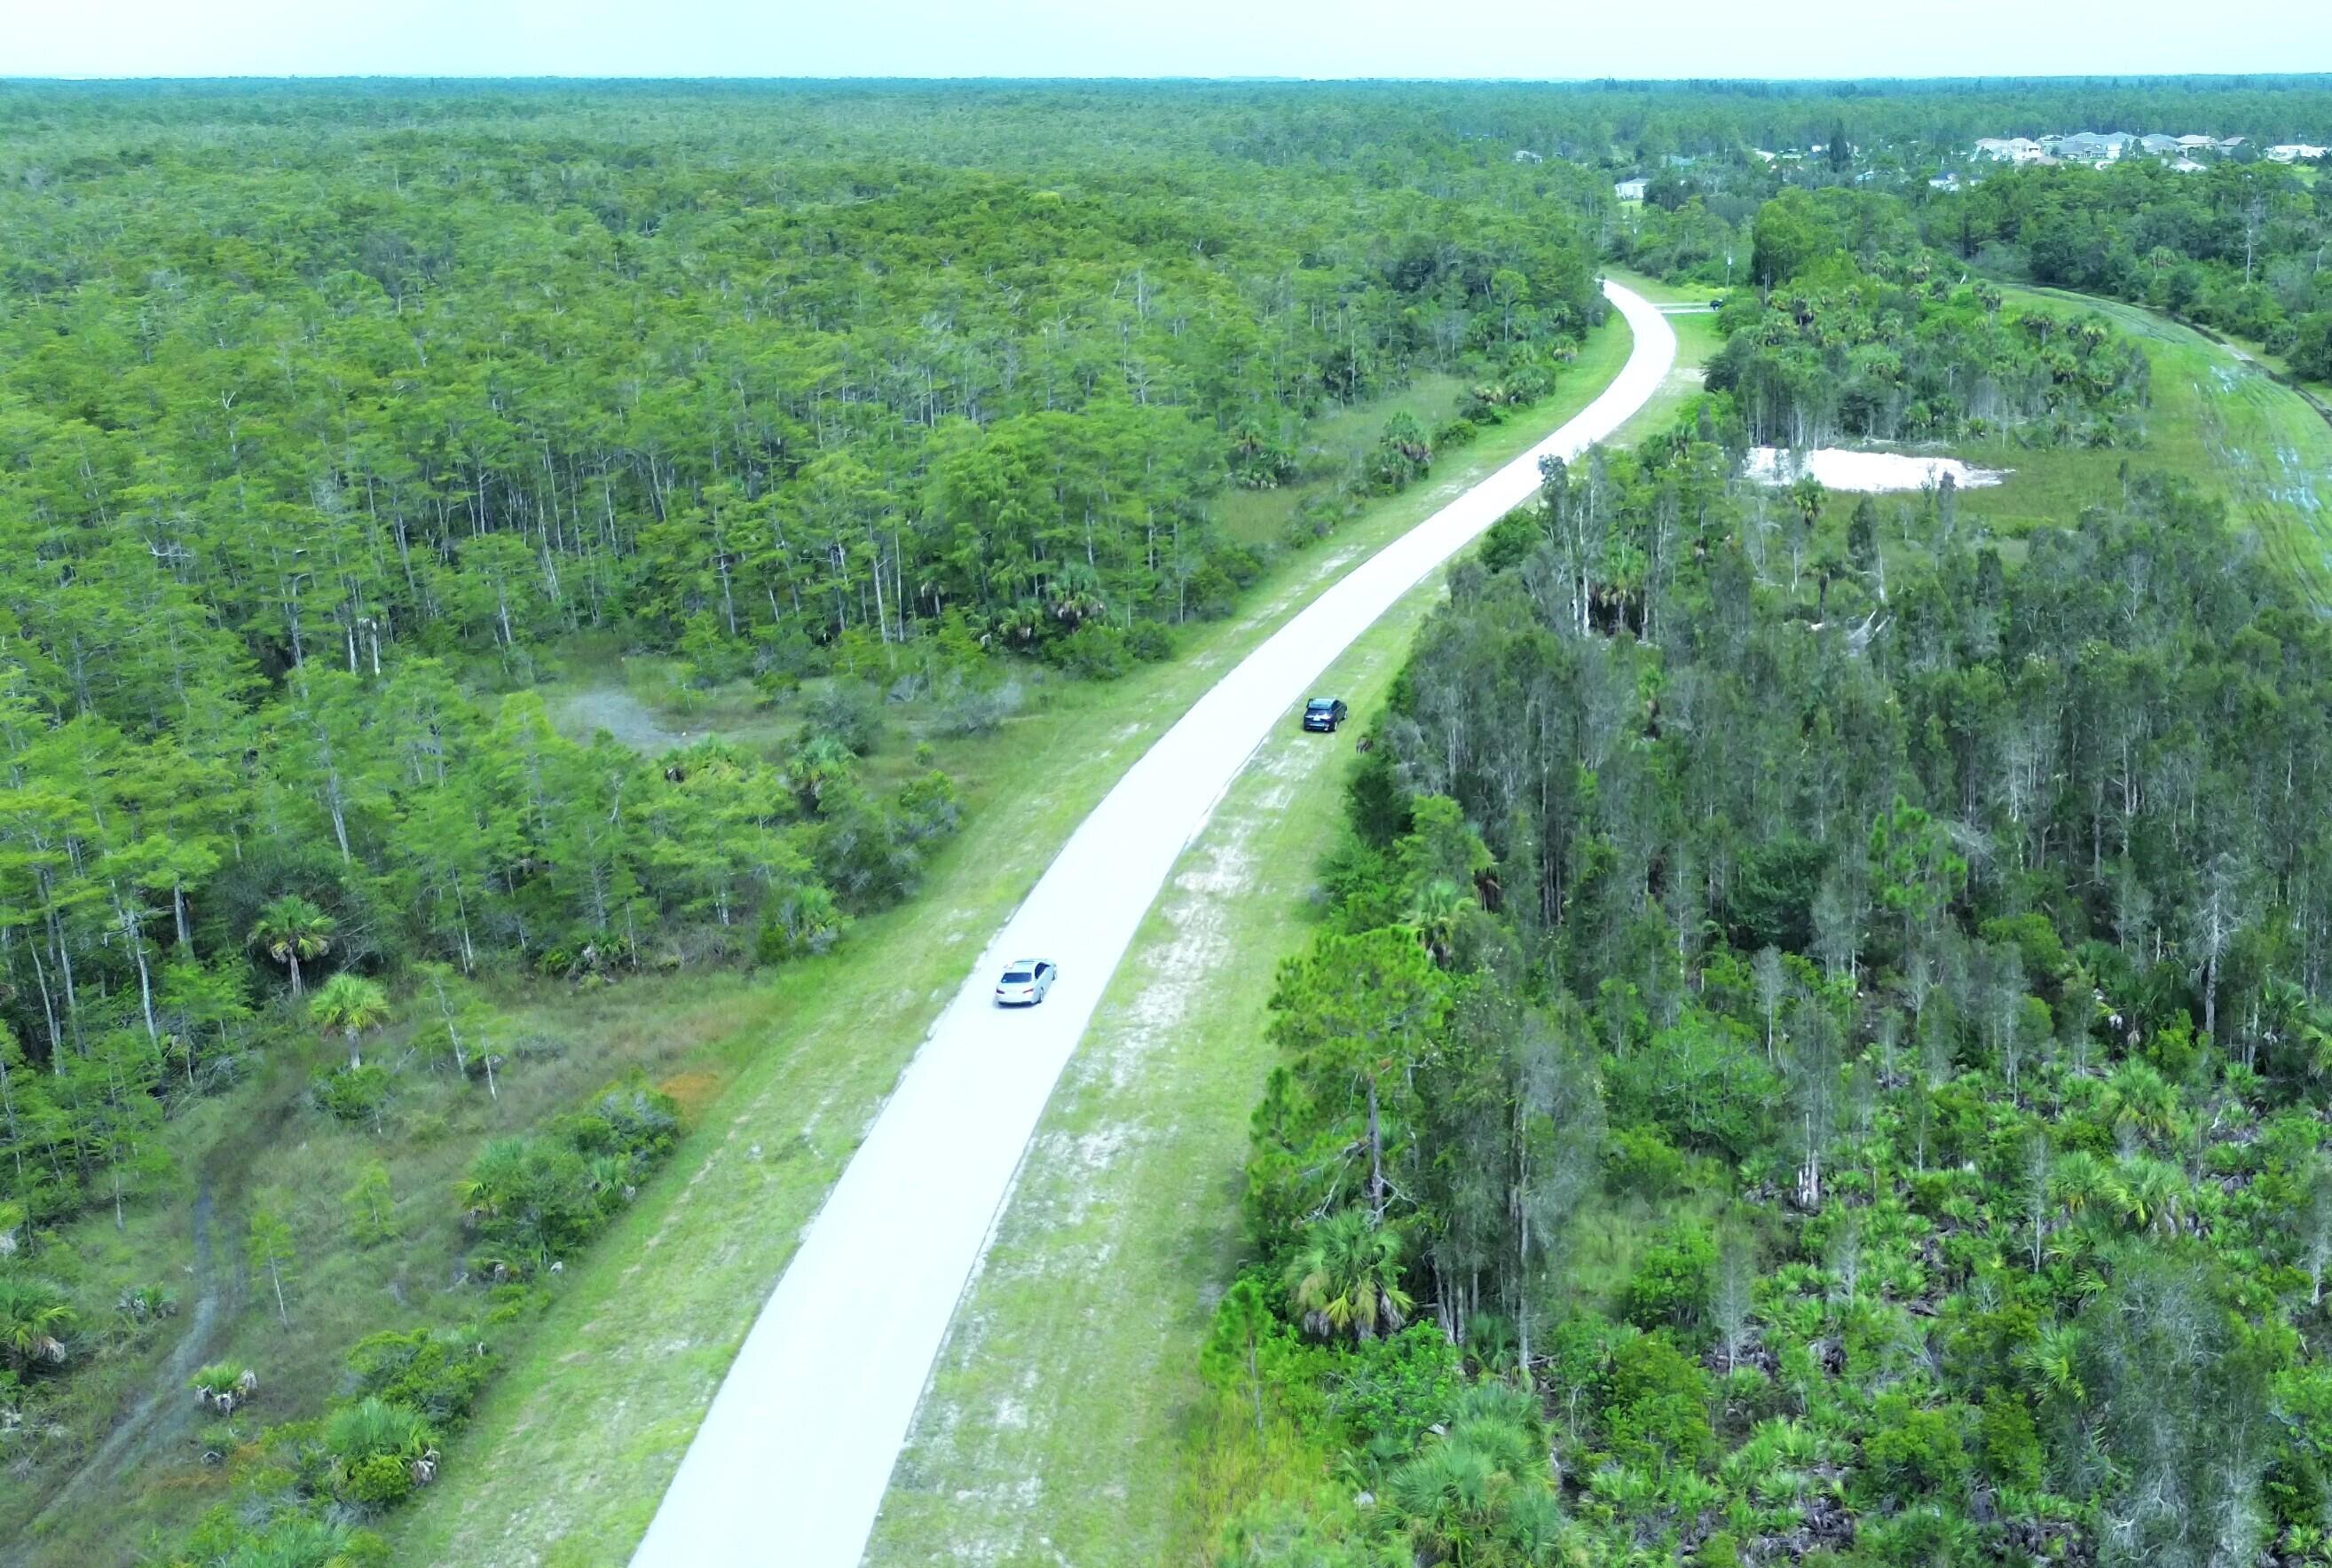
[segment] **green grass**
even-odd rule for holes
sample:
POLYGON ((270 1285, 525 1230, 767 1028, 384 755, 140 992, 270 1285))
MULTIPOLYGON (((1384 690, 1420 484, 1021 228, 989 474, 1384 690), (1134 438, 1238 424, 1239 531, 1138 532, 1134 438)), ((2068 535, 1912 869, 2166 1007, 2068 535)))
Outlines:
POLYGON ((2083 507, 2119 493, 2124 471, 2183 473, 2226 499, 2232 521, 2247 529, 2321 603, 2332 590, 2332 426, 2303 397, 2277 382, 2241 353, 2139 307, 2052 291, 2010 288, 2011 296, 2029 302, 2097 311, 2141 343, 2152 362, 2152 406, 2147 416, 2147 444, 2138 451, 2026 449, 2006 442, 1965 446, 1958 454, 1978 466, 2011 470, 2011 477, 1997 487, 1963 492, 1962 511, 2013 540, 2041 523, 2061 523, 2078 517, 2083 507))
POLYGON ((1332 411, 1313 421, 1306 430, 1298 482, 1270 491, 1230 490, 1216 499, 1211 508, 1215 520, 1230 537, 1251 546, 1277 541, 1305 501, 1333 492, 1359 474, 1362 461, 1391 417, 1404 412, 1416 417, 1429 432, 1455 413, 1467 383, 1458 376, 1436 373, 1419 376, 1408 387, 1386 397, 1332 411))
MULTIPOLYGON (((876 1565, 942 1560, 1136 1564, 1181 1560, 1179 1472, 1201 1397, 1194 1370, 1213 1304, 1237 1260, 1239 1182, 1250 1114, 1272 1059, 1261 1026, 1278 961, 1298 950, 1316 913, 1314 868, 1341 827, 1347 747, 1285 731, 1268 741, 1182 860, 1105 996, 1076 1058, 1051 1102, 979 1277, 960 1311, 888 1496, 868 1555, 876 1565)), ((1338 661, 1321 684, 1351 701, 1364 724, 1406 656, 1415 631, 1442 596, 1438 576, 1411 592, 1338 661)), ((1706 316, 1678 318, 1682 371, 1662 393, 1668 415, 1697 383, 1696 352, 1715 341, 1706 316)))
MULTIPOLYGON (((702 998, 674 1022, 687 1039, 671 1061, 700 1111, 671 1166, 588 1257, 568 1268, 547 1321, 521 1345, 435 1484, 392 1526, 399 1563, 599 1564, 623 1562, 644 1530, 722 1373, 812 1215, 984 939, 1018 904, 1072 828, 1131 762, 1232 663, 1355 562, 1585 406, 1627 357, 1628 331, 1616 320, 1592 337, 1553 398, 1440 463, 1431 483, 1379 504, 1325 540, 1277 564, 1243 618, 1199 629, 1176 659, 1106 685, 1056 683, 1038 708, 943 760, 965 779, 967 827, 936 858, 913 902, 863 923, 836 953, 766 978, 676 982, 664 999, 702 998)), ((643 1028, 657 1028, 652 996, 640 1005, 643 1028)))

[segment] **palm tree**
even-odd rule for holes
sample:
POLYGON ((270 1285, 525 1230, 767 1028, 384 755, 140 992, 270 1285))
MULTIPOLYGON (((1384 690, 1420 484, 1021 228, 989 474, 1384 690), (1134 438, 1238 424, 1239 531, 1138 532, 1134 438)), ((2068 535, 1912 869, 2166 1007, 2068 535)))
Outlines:
POLYGON ((2161 1161, 2141 1156, 2126 1161, 2113 1181, 2110 1195, 2124 1219, 2140 1229, 2159 1227, 2174 1234, 2179 1227, 2181 1205, 2187 1183, 2179 1169, 2161 1161))
POLYGON ((307 898, 295 894, 281 896, 265 906, 246 940, 276 962, 287 965, 293 996, 302 993, 301 961, 320 958, 330 950, 338 923, 307 898))
POLYGON ((2026 1344, 2012 1352, 2011 1362, 2031 1380, 2044 1399, 2067 1399, 2076 1405, 2086 1401, 2086 1389, 2079 1372, 2085 1348, 2084 1332, 2077 1325, 2051 1324, 2045 1326, 2026 1344))
POLYGON ((2131 1060, 2117 1068, 2107 1084, 2106 1103, 2117 1126, 2150 1142, 2167 1143, 2176 1136, 2184 1119, 2177 1091, 2160 1073, 2145 1062, 2131 1060))
POLYGON ((2050 1194, 2077 1222, 2097 1200, 2108 1194, 2113 1173, 2093 1155, 2084 1151, 2075 1151, 2059 1158, 2048 1177, 2050 1194))
POLYGON ((1363 1342, 1400 1329, 1413 1299, 1399 1287, 1400 1243, 1397 1231, 1374 1225, 1367 1210, 1352 1207, 1308 1226, 1305 1243, 1288 1267, 1285 1282, 1307 1330, 1325 1339, 1348 1333, 1363 1342))
POLYGON ((1446 877, 1434 879, 1416 890, 1402 922, 1412 929, 1437 965, 1448 965, 1465 904, 1455 882, 1446 877))
POLYGON ((390 1010, 384 988, 371 980, 343 971, 330 977, 310 1001, 310 1016, 320 1028, 339 1030, 348 1046, 351 1068, 361 1067, 359 1035, 385 1022, 390 1010))
POLYGON ((0 1274, 0 1356, 22 1370, 39 1362, 62 1363, 68 1353, 61 1336, 71 1330, 75 1314, 62 1290, 44 1278, 12 1273, 0 1274))

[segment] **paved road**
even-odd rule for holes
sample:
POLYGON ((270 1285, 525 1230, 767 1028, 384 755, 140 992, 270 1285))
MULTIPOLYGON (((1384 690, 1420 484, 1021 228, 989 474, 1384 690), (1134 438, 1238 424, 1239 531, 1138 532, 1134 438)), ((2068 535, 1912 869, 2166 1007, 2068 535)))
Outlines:
POLYGON ((1604 290, 1635 333, 1630 359, 1603 395, 1561 430, 1458 498, 1331 587, 1226 675, 1143 755, 1083 822, 980 960, 903 1076, 759 1315, 633 1560, 634 1568, 852 1568, 860 1561, 895 1460, 961 1291, 982 1252, 1029 1138, 1106 985, 1173 864, 1273 724, 1285 723, 1325 666, 1407 591, 1536 490, 1542 456, 1571 456, 1614 433, 1659 387, 1676 355, 1676 338, 1659 312, 1638 294, 1608 282, 1604 290), (1003 960, 1028 954, 1053 958, 1062 977, 1042 1008, 1006 1013, 989 999, 1003 960))

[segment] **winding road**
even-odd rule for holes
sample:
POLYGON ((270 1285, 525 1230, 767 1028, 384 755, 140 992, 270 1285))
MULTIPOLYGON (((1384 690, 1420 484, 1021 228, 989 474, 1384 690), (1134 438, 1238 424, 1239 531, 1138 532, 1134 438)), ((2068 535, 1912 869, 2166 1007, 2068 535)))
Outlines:
POLYGON ((1630 358, 1588 409, 1339 579, 1224 676, 1134 764, 1087 817, 986 950, 917 1054, 821 1210, 750 1332, 633 1560, 634 1568, 852 1567, 860 1562, 895 1460, 965 1284, 978 1264, 1031 1135, 1110 979, 1178 857, 1274 724, 1284 722, 1326 666, 1403 595, 1538 489, 1543 457, 1570 458, 1615 433, 1658 389, 1677 353, 1677 339, 1659 311, 1635 292, 1607 282, 1603 290, 1634 333, 1630 358), (1007 1013, 989 1001, 1003 961, 1030 954, 1054 959, 1062 976, 1043 1007, 1007 1013))

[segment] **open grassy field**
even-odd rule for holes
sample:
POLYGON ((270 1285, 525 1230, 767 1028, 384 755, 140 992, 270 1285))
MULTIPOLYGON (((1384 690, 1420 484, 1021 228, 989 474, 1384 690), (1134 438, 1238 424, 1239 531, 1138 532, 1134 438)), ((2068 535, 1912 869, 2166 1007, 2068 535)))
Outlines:
MULTIPOLYGON (((1249 1116, 1272 1059, 1262 1025, 1277 964, 1302 945, 1315 909, 1314 867, 1339 831, 1350 746, 1289 731, 1267 742, 1190 848, 1117 976, 1041 1124, 980 1273, 960 1307, 869 1548, 874 1564, 948 1562, 1141 1564, 1186 1560, 1177 1511, 1183 1429, 1197 1400, 1196 1350, 1238 1257, 1238 1189, 1249 1116)), ((1366 723, 1442 590, 1438 576, 1410 593, 1340 660, 1324 682, 1366 723)), ((1699 357, 1715 344, 1709 316, 1678 316, 1679 370, 1630 430, 1658 427, 1697 385, 1699 357)), ((1615 273, 1658 301, 1677 292, 1615 273)))
POLYGON ((2026 449, 2006 442, 1962 448, 1958 454, 1979 466, 2012 471, 1999 487, 1964 492, 1961 509, 2012 540, 2041 522, 2075 519, 2084 506, 2118 492, 2125 471, 2184 473, 2225 497, 2232 514, 2322 603, 2332 591, 2332 425, 2304 397, 2275 381, 2252 357, 2138 307, 2048 290, 2010 289, 2011 297, 2055 308, 2097 311, 2143 344, 2154 367, 2147 445, 2139 450, 2026 449))
MULTIPOLYGON (((743 1334, 812 1215, 988 932, 1002 922, 1089 807, 1215 677, 1349 567, 1585 406, 1627 357, 1630 337, 1617 318, 1593 336, 1554 397, 1438 464, 1432 482, 1376 505, 1327 540, 1280 560, 1243 618, 1197 630, 1176 659, 1109 684, 1044 684, 1040 702, 993 736, 939 758, 965 781, 967 827, 934 860, 922 890, 911 904, 865 922, 836 952, 772 975, 702 987, 700 1005, 682 1010, 703 1027, 671 1065, 699 1110, 671 1168, 560 1285, 547 1321, 525 1338, 438 1481, 396 1522, 396 1558, 411 1563, 602 1564, 623 1562, 638 1538, 743 1334)), ((668 728, 686 722, 650 711, 647 722, 668 728)))

